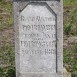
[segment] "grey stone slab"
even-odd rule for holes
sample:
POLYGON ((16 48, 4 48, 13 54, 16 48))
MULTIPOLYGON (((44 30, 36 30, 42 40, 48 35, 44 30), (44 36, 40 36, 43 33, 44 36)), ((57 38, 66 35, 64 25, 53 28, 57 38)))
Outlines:
POLYGON ((14 17, 15 35, 15 50, 16 58, 15 56, 16 62, 16 76, 19 77, 51 77, 63 77, 63 9, 62 0, 60 1, 29 1, 23 0, 25 1, 15 0, 14 1, 14 17))

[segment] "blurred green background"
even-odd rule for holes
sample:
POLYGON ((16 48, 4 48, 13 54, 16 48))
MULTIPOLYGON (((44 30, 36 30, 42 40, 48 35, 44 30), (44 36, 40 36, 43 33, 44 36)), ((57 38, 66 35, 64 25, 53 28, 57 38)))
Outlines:
MULTIPOLYGON (((0 77, 15 77, 15 57, 14 42, 14 33, 13 18, 13 12, 12 1, 8 0, 0 0, 0 77)), ((67 70, 67 71, 72 73, 72 77, 77 77, 77 0, 64 0, 64 37, 63 35, 64 39, 64 66, 67 70)))

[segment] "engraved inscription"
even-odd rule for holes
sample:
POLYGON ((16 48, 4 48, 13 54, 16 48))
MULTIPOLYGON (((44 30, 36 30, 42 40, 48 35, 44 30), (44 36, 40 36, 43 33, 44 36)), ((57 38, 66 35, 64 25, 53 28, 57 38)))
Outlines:
POLYGON ((44 20, 44 22, 55 21, 55 18, 49 17, 42 17, 38 16, 32 17, 26 17, 25 19, 25 17, 21 15, 21 21, 25 22, 26 21, 30 21, 37 22, 35 21, 41 22, 39 21, 43 22, 44 20))
POLYGON ((47 31, 50 30, 55 30, 53 29, 55 26, 55 24, 53 28, 53 25, 23 25, 23 30, 29 31, 36 30, 40 30, 38 31, 43 30, 47 31))
POLYGON ((34 72, 32 71, 37 72, 35 71, 39 72, 42 72, 47 71, 56 72, 56 19, 55 15, 52 10, 50 12, 46 6, 48 5, 42 5, 44 6, 38 5, 32 5, 30 4, 20 13, 19 22, 20 20, 19 25, 19 33, 20 49, 20 59, 21 63, 20 61, 21 68, 20 66, 21 72, 34 72))
POLYGON ((38 54, 43 55, 44 53, 44 55, 48 54, 52 55, 50 54, 55 54, 55 50, 54 49, 50 49, 38 50, 23 50, 22 48, 22 52, 25 54, 22 55, 27 54, 33 54, 31 55, 35 54, 33 55, 38 54))

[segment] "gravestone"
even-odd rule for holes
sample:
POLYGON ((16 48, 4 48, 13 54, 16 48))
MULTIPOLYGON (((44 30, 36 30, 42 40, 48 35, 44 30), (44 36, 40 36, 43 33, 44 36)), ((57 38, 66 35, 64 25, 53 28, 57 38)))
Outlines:
POLYGON ((62 0, 15 0, 13 1, 14 9, 14 19, 15 37, 15 47, 16 65, 16 77, 63 77, 63 4, 62 0))

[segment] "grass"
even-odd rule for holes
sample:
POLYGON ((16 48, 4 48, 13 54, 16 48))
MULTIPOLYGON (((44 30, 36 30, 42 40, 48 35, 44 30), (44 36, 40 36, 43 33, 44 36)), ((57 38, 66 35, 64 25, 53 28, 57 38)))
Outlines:
POLYGON ((15 70, 15 68, 13 67, 8 67, 6 68, 0 68, 0 77, 16 77, 15 70))
POLYGON ((3 43, 3 44, 0 48, 0 64, 1 62, 0 67, 0 77, 15 77, 15 54, 14 56, 15 52, 14 51, 14 47, 10 44, 5 42, 5 37, 3 43))
POLYGON ((14 66, 15 64, 15 63, 14 60, 15 62, 14 56, 15 52, 14 54, 14 46, 9 42, 7 42, 8 37, 4 36, 2 36, 2 44, 0 46, 0 61, 2 61, 2 63, 0 64, 5 65, 14 66))
POLYGON ((64 34, 69 35, 77 35, 77 0, 64 0, 64 34))
POLYGON ((77 6, 77 0, 63 0, 64 2, 64 6, 69 6, 69 5, 73 6, 77 6))
POLYGON ((13 19, 12 10, 12 3, 5 3, 5 1, 0 1, 0 31, 4 30, 8 28, 12 27, 13 23, 13 19))
MULTIPOLYGON (((72 35, 73 36, 77 36, 77 0, 64 0, 64 34, 67 35, 71 36, 72 35)), ((77 77, 77 42, 76 44, 74 44, 72 48, 70 46, 70 49, 66 48, 68 49, 64 49, 64 63, 67 70, 72 73, 72 77, 77 77)))
POLYGON ((68 50, 68 48, 64 50, 64 65, 68 71, 72 73, 72 77, 77 77, 77 44, 76 42, 73 46, 73 48, 72 46, 70 50, 68 50))

